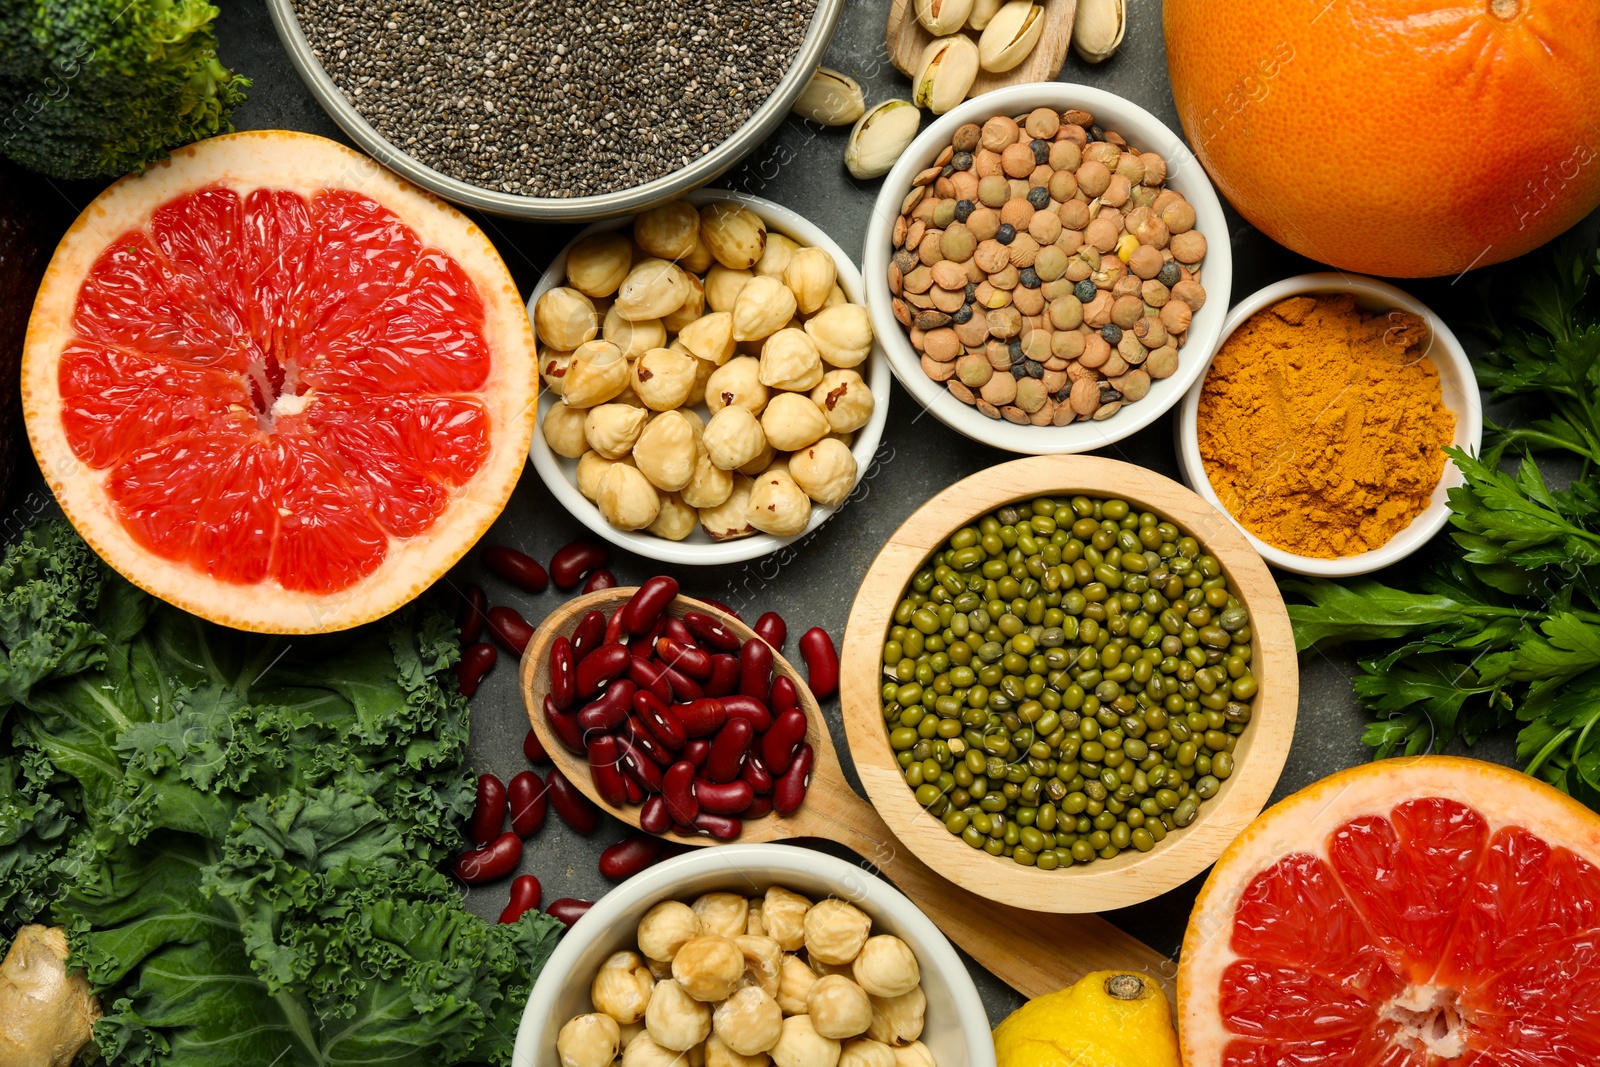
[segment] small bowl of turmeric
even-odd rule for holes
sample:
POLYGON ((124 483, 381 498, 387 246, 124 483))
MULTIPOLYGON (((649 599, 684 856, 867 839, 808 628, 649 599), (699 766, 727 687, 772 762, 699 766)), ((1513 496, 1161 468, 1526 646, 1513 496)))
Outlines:
POLYGON ((1287 279, 1252 294, 1229 311, 1215 352, 1200 379, 1184 398, 1176 425, 1177 449, 1185 482, 1236 522, 1267 562, 1286 571, 1320 577, 1350 577, 1390 566, 1417 550, 1445 526, 1449 515, 1446 492, 1462 478, 1443 449, 1452 445, 1477 453, 1482 445, 1482 409, 1474 372, 1461 343, 1437 315, 1398 288, 1372 278, 1320 272, 1287 279))

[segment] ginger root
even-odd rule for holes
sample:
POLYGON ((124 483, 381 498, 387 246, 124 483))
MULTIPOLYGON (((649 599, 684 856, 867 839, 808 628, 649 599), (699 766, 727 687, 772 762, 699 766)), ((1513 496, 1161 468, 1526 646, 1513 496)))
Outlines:
POLYGON ((68 944, 63 928, 29 925, 22 927, 0 967, 0 1067, 69 1067, 92 1037, 92 1024, 102 1013, 83 973, 67 973, 68 944))

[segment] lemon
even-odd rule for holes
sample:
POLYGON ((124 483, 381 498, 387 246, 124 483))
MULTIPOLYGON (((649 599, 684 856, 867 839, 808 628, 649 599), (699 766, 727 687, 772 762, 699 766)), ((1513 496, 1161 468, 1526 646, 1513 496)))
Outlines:
POLYGON ((998 1067, 1182 1067, 1169 1005, 1158 984, 1140 975, 1115 970, 1090 973, 1071 987, 1031 1000, 1008 1017, 992 1032, 998 1067))

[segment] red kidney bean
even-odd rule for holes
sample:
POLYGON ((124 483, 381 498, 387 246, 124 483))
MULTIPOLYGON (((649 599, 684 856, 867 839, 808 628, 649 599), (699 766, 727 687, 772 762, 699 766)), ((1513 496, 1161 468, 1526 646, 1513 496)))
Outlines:
POLYGON ((772 812, 773 806, 771 798, 766 796, 757 796, 752 801, 750 805, 740 814, 743 819, 747 821, 758 819, 764 817, 772 812))
POLYGON ((627 646, 622 644, 607 644, 589 654, 576 667, 576 693, 579 698, 591 698, 610 682, 626 672, 630 659, 627 646))
POLYGON ((657 621, 642 634, 629 638, 627 642, 631 655, 636 658, 649 659, 655 655, 655 643, 663 627, 662 619, 657 621))
POLYGON ((619 751, 616 737, 608 735, 590 736, 587 741, 587 757, 591 778, 601 798, 612 806, 623 806, 628 800, 626 783, 619 765, 619 751))
POLYGON ((703 689, 706 695, 712 697, 726 696, 737 692, 740 671, 736 656, 726 653, 718 653, 712 656, 712 668, 710 677, 703 683, 703 689))
POLYGON ((711 698, 702 698, 692 701, 674 705, 672 709, 674 714, 683 725, 686 736, 690 738, 708 737, 722 727, 727 717, 726 710, 721 701, 711 698))
POLYGON ((740 718, 730 718, 712 741, 710 751, 704 769, 704 777, 715 783, 727 783, 738 777, 749 757, 754 731, 748 720, 740 718))
POLYGON ((691 741, 687 744, 683 753, 683 758, 692 764, 697 772, 703 768, 706 761, 709 757, 710 749, 710 742, 703 739, 697 739, 691 741))
POLYGON ((609 733, 621 726, 629 713, 635 691, 633 683, 626 679, 619 679, 603 690, 599 697, 577 713, 578 724, 585 732, 586 737, 593 732, 609 733))
POLYGON ((549 586, 549 576, 544 567, 530 556, 513 548, 497 545, 486 548, 481 558, 486 566, 499 577, 531 593, 541 593, 549 586))
POLYGON ((687 612, 682 619, 682 625, 704 645, 715 651, 731 653, 737 652, 741 644, 740 639, 722 623, 708 615, 698 612, 687 612))
POLYGON ((633 698, 633 708, 654 739, 667 749, 675 752, 681 750, 687 741, 687 735, 683 724, 672 710, 652 693, 638 691, 633 698))
POLYGON ((671 690, 675 700, 682 702, 689 702, 704 697, 704 692, 700 685, 690 678, 684 673, 670 666, 663 666, 663 675, 671 690))
POLYGON ((564 712, 555 706, 551 697, 547 693, 543 705, 543 712, 552 731, 565 748, 574 754, 579 755, 584 754, 583 733, 575 713, 564 712))
POLYGON ((629 878, 651 866, 661 858, 662 844, 659 838, 646 833, 634 832, 602 852, 598 862, 599 873, 608 879, 617 880, 629 878))
POLYGON ((656 741, 639 717, 635 714, 630 716, 624 724, 624 731, 627 738, 635 748, 662 767, 668 767, 675 761, 676 757, 656 741))
POLYGON ((511 886, 508 904, 499 917, 499 922, 503 924, 515 923, 527 912, 538 908, 542 898, 542 887, 538 879, 532 875, 520 875, 514 879, 511 886))
POLYGON ((604 643, 606 624, 606 616, 598 610, 591 610, 583 615, 574 630, 571 641, 575 665, 583 660, 586 656, 604 643))
POLYGON ((742 617, 739 612, 722 602, 709 597, 702 596, 698 596, 693 598, 722 612, 736 619, 741 619, 742 617))
POLYGON ((756 698, 736 694, 720 699, 729 719, 745 719, 751 726, 754 733, 760 734, 769 729, 772 723, 772 717, 766 706, 756 698))
POLYGON ((786 639, 787 629, 784 619, 776 613, 769 611, 760 616, 752 628, 756 635, 777 651, 781 651, 786 639))
POLYGON ((623 628, 623 618, 622 613, 620 609, 612 612, 606 623, 605 632, 605 644, 626 643, 626 633, 623 628))
POLYGON ((795 684, 790 678, 780 675, 773 680, 769 701, 769 707, 775 717, 790 709, 799 707, 798 693, 795 684))
POLYGON ((791 814, 801 806, 810 784, 814 757, 812 746, 808 743, 802 743, 798 748, 787 771, 775 781, 773 795, 774 809, 781 817, 791 814))
POLYGON ((557 919, 569 928, 579 921, 593 906, 593 902, 574 898, 561 898, 550 903, 545 909, 547 914, 557 919))
POLYGON ((758 699, 764 703, 769 696, 773 657, 773 649, 763 641, 751 639, 743 643, 739 654, 740 674, 739 693, 758 699))
POLYGON ((771 773, 762 759, 758 756, 752 755, 748 760, 740 776, 742 780, 750 784, 754 794, 761 795, 769 794, 773 787, 774 781, 771 773))
POLYGON ((458 688, 462 695, 470 698, 476 693, 483 679, 493 668, 497 662, 498 654, 494 646, 485 642, 479 642, 466 647, 456 668, 458 688))
POLYGON ((623 626, 627 633, 634 635, 643 634, 660 618, 667 607, 679 593, 679 582, 670 576, 655 576, 645 581, 622 608, 623 626))
POLYGON ((523 846, 522 839, 512 832, 506 832, 494 839, 488 846, 461 853, 453 863, 452 871, 456 878, 468 885, 476 885, 502 878, 510 874, 520 862, 523 846))
POLYGON ((681 620, 670 615, 664 615, 662 619, 661 635, 668 637, 684 645, 699 647, 699 642, 695 636, 681 620))
MULTIPOLYGON (((622 779, 628 803, 632 805, 640 805, 646 797, 646 793, 641 785, 623 770, 622 779)), ((619 764, 619 769, 623 766, 619 764)))
POLYGON ((712 672, 711 656, 700 648, 684 644, 671 637, 661 637, 656 640, 656 652, 659 659, 669 667, 679 670, 697 680, 709 679, 712 672))
POLYGON ((570 709, 574 699, 576 682, 572 643, 566 636, 558 636, 552 641, 549 659, 550 692, 558 707, 565 711, 570 709))
POLYGON ((740 779, 725 783, 716 783, 697 778, 694 782, 694 793, 701 810, 724 815, 737 815, 747 808, 754 798, 754 791, 749 783, 740 779))
POLYGON ((827 697, 836 691, 839 678, 839 661, 833 641, 827 631, 819 627, 812 627, 799 638, 798 646, 807 666, 807 682, 814 695, 820 698, 827 697))
POLYGON ((567 591, 577 587, 584 574, 605 566, 609 560, 608 551, 604 545, 588 539, 581 539, 569 543, 558 550, 551 559, 550 575, 558 590, 567 591))
POLYGON ((600 811, 597 806, 587 797, 558 769, 552 769, 548 774, 546 792, 550 805, 562 819, 575 831, 585 835, 593 832, 598 824, 600 811))
POLYGON ((591 573, 580 592, 585 594, 617 587, 619 582, 609 569, 598 569, 591 573))
POLYGON ((701 812, 692 823, 695 829, 718 840, 727 841, 736 839, 742 831, 742 821, 734 817, 707 812, 701 812))
POLYGON ((648 659, 631 658, 628 670, 630 680, 641 690, 649 691, 661 701, 666 702, 672 700, 672 690, 668 684, 662 666, 648 659))
POLYGON ((534 633, 534 628, 515 609, 504 606, 497 606, 489 609, 488 616, 488 628, 492 637, 510 652, 519 657, 523 654, 534 633))
POLYGON ((796 749, 805 738, 807 727, 806 715, 797 708, 791 708, 775 718, 771 727, 764 735, 761 742, 761 753, 763 761, 772 774, 781 777, 788 769, 796 749))
POLYGON ((507 810, 507 789, 498 777, 491 774, 483 774, 477 779, 475 805, 468 824, 468 837, 476 846, 484 847, 501 834, 507 810))
POLYGON ((666 800, 668 811, 675 823, 691 824, 699 811, 693 788, 696 768, 686 760, 677 762, 668 768, 663 778, 663 795, 666 800))
POLYGON ((506 787, 512 831, 520 837, 527 838, 537 833, 545 823, 548 805, 544 784, 536 773, 530 770, 514 775, 506 787))
POLYGON ((536 732, 531 727, 525 737, 523 747, 525 757, 529 762, 537 764, 548 762, 550 758, 536 732))
POLYGON ((662 770, 660 765, 653 759, 644 753, 627 736, 619 736, 618 740, 622 771, 643 790, 647 793, 660 793, 663 787, 662 770))
POLYGON ((665 833, 673 824, 664 795, 656 795, 647 799, 640 811, 639 820, 640 827, 648 832, 655 834, 665 833))
POLYGON ((477 643, 483 631, 488 605, 486 594, 478 585, 469 583, 464 590, 465 601, 458 615, 458 627, 460 643, 465 646, 477 643))

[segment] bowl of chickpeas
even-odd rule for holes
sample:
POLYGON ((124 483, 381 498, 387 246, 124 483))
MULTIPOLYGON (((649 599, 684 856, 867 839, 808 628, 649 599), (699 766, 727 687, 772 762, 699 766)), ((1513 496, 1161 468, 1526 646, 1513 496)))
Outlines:
POLYGON ((785 1067, 995 1067, 988 1018, 969 974, 947 939, 909 899, 861 867, 814 850, 779 843, 701 848, 653 867, 612 890, 572 927, 544 967, 524 1011, 513 1054, 512 1067, 559 1064, 563 1067, 738 1067, 759 1062, 785 1067))

